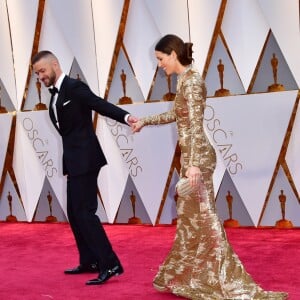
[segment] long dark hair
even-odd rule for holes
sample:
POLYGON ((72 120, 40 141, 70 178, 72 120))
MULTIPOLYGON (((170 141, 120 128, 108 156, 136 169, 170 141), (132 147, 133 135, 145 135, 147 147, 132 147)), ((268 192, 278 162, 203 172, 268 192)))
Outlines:
POLYGON ((170 55, 172 51, 176 51, 175 52, 179 61, 182 65, 188 65, 192 63, 193 62, 192 53, 193 53, 192 48, 193 44, 191 43, 187 43, 183 42, 183 40, 177 36, 176 35, 168 34, 161 38, 157 43, 155 47, 155 50, 170 55))

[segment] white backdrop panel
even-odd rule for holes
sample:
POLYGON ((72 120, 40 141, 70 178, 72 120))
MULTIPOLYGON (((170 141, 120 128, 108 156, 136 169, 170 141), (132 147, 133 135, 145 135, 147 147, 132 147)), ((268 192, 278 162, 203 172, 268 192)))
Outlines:
POLYGON ((298 106, 296 115, 293 128, 292 130, 290 139, 286 155, 286 161, 287 163, 293 179, 299 196, 300 194, 300 167, 299 169, 300 163, 300 139, 299 141, 300 133, 300 106, 298 106))
POLYGON ((218 38, 216 44, 208 70, 205 78, 207 89, 208 96, 214 96, 216 91, 221 88, 221 84, 218 69, 219 60, 221 59, 224 66, 223 79, 223 88, 229 90, 231 95, 240 94, 244 94, 245 92, 243 85, 238 74, 229 54, 228 54, 227 50, 222 42, 221 38, 218 38))
POLYGON ((168 34, 175 34, 180 36, 184 41, 189 41, 189 27, 187 1, 185 0, 172 0, 172 6, 169 0, 144 0, 146 5, 156 26, 161 36, 168 34))
POLYGON ((38 157, 34 147, 34 139, 36 132, 30 116, 35 113, 29 112, 24 113, 20 112, 17 115, 16 131, 15 136, 15 145, 13 161, 13 166, 15 173, 17 182, 21 195, 28 222, 31 221, 37 204, 44 180, 44 172, 42 168, 38 157))
POLYGON ((235 64, 241 79, 246 90, 247 90, 257 63, 259 57, 266 39, 269 27, 256 0, 244 0, 242 1, 228 0, 221 29, 223 33, 235 64))
POLYGON ((269 86, 275 82, 274 77, 271 60, 273 59, 273 55, 274 53, 278 61, 277 70, 276 77, 277 75, 277 83, 283 85, 285 90, 293 90, 297 89, 297 84, 282 52, 273 34, 270 34, 268 41, 265 47, 263 55, 261 59, 259 69, 256 75, 255 81, 251 89, 251 93, 267 92, 269 86))
POLYGON ((98 64, 98 75, 100 90, 100 94, 103 98, 104 95, 113 55, 120 22, 124 3, 124 0, 116 0, 112 1, 102 0, 92 0, 93 19, 94 25, 95 34, 96 56, 98 64))
POLYGON ((150 88, 157 65, 154 53, 154 45, 160 37, 159 29, 157 28, 149 11, 144 1, 136 0, 131 0, 129 9, 124 37, 124 44, 138 81, 145 99, 146 99, 150 88))
POLYGON ((0 199, 0 219, 1 221, 5 221, 7 216, 10 215, 10 209, 8 199, 9 194, 11 196, 12 214, 12 215, 16 217, 18 221, 27 221, 26 215, 24 209, 24 208, 15 189, 14 184, 9 174, 7 172, 5 179, 3 190, 0 199))
POLYGON ((126 75, 125 87, 126 91, 126 96, 131 98, 132 101, 136 103, 146 101, 139 86, 134 73, 124 53, 123 49, 121 49, 117 62, 111 84, 108 97, 108 101, 113 102, 111 103, 117 104, 120 98, 124 96, 122 82, 120 76, 123 70, 126 75))
POLYGON ((279 196, 282 190, 284 195, 286 196, 285 211, 285 219, 292 221, 293 225, 299 227, 300 225, 300 218, 299 220, 300 208, 299 203, 292 189, 282 168, 280 167, 272 190, 270 194, 269 200, 266 206, 265 211, 260 224, 258 225, 265 226, 275 226, 276 221, 280 220, 283 218, 281 209, 281 205, 279 200, 279 196))
POLYGON ((52 188, 66 215, 66 181, 62 174, 62 149, 60 137, 56 132, 50 121, 47 111, 38 111, 36 112, 30 112, 18 113, 17 118, 17 123, 16 140, 17 146, 15 152, 16 159, 15 170, 21 190, 26 190, 28 199, 22 200, 29 202, 27 209, 27 215, 31 221, 44 181, 46 175, 52 188), (22 160, 21 167, 19 161, 22 160), (19 144, 19 138, 22 142, 19 144))
POLYGON ((103 151, 107 160, 107 165, 101 169, 98 179, 98 184, 106 212, 109 223, 113 223, 116 214, 122 198, 129 173, 124 161, 121 156, 120 151, 114 137, 115 130, 117 130, 119 138, 127 138, 129 129, 124 127, 115 121, 99 116, 98 122, 96 131, 103 151), (122 129, 123 133, 118 131, 122 129))
POLYGON ((0 31, 1 49, 0 62, 0 77, 15 107, 17 107, 16 89, 15 82, 15 78, 13 60, 13 55, 11 46, 10 33, 8 18, 7 12, 6 1, 0 1, 0 18, 1 22, 0 31))
MULTIPOLYGON (((154 224, 157 216, 167 179, 174 153, 177 140, 177 135, 175 127, 175 123, 158 126, 148 126, 143 128, 142 132, 129 136, 127 140, 120 141, 119 145, 132 179, 142 200, 152 222, 154 224)), ((167 102, 156 103, 129 105, 124 106, 130 113, 138 117, 146 116, 161 113, 169 110, 173 103, 167 102)))
POLYGON ((31 0, 27 1, 17 0, 11 0, 7 2, 11 31, 12 44, 13 48, 14 62, 15 73, 16 81, 18 109, 20 109, 22 102, 22 100, 25 89, 30 59, 31 58, 32 48, 34 38, 38 7, 38 0, 31 0))
POLYGON ((296 97, 297 91, 291 91, 289 92, 282 92, 251 95, 220 98, 208 99, 209 106, 206 111, 207 128, 218 149, 221 153, 225 164, 240 195, 245 204, 254 223, 257 224, 259 217, 274 170, 286 131, 296 97))
POLYGON ((300 47, 299 14, 299 0, 291 0, 287 1, 277 0, 258 0, 260 6, 264 15, 267 20, 276 39, 296 80, 299 88, 300 86, 300 61, 299 59, 300 47))
POLYGON ((0 134, 0 174, 2 174, 7 151, 8 144, 11 127, 12 119, 12 114, 0 114, 0 129, 1 127, 0 134))
POLYGON ((63 0, 65 1, 48 0, 50 9, 52 10, 55 21, 59 30, 62 34, 75 57, 91 89, 97 94, 99 93, 99 89, 97 77, 97 68, 95 47, 94 32, 92 9, 91 4, 91 0, 63 0))
POLYGON ((69 46, 65 38, 58 25, 53 12, 49 5, 47 0, 45 4, 45 9, 41 31, 40 41, 39 46, 39 50, 49 50, 53 52, 57 56, 60 61, 61 66, 63 70, 67 73, 71 68, 74 57, 73 52, 69 46))
POLYGON ((217 20, 219 10, 221 2, 220 0, 209 0, 211 1, 203 0, 191 0, 187 3, 189 3, 190 24, 191 37, 191 41, 194 45, 193 47, 195 63, 197 67, 201 71, 203 71, 206 60, 217 20))
POLYGON ((147 6, 155 23, 157 28, 160 33, 160 37, 169 34, 176 34, 186 42, 190 41, 194 44, 193 47, 195 63, 201 72, 203 70, 216 23, 221 1, 217 0, 210 1, 204 0, 194 0, 190 1, 182 0, 172 0, 172 7, 169 0, 144 0, 147 6))
POLYGON ((226 220, 230 219, 230 214, 227 199, 228 191, 232 197, 232 211, 231 211, 233 219, 238 221, 240 226, 253 226, 255 225, 252 220, 236 188, 236 187, 232 181, 232 179, 228 172, 224 173, 224 177, 216 198, 216 205, 219 217, 222 222, 226 220))

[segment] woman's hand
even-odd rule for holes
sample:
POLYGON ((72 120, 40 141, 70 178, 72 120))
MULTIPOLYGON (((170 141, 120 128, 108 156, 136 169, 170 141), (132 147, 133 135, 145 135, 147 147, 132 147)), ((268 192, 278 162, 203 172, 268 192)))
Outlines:
POLYGON ((192 187, 199 185, 201 177, 201 172, 199 167, 193 166, 189 166, 186 172, 186 177, 190 178, 189 179, 189 182, 192 187))
POLYGON ((136 121, 138 122, 133 123, 131 127, 132 129, 132 131, 133 133, 138 132, 142 129, 144 125, 142 121, 140 120, 136 121))

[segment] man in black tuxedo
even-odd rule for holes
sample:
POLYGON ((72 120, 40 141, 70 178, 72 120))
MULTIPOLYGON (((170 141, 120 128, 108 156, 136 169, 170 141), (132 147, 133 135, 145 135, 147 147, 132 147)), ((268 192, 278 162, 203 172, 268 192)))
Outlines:
POLYGON ((65 274, 78 274, 88 272, 99 272, 99 276, 85 283, 89 285, 102 284, 112 277, 123 273, 123 268, 116 254, 113 250, 110 242, 96 213, 98 204, 97 193, 97 178, 100 170, 107 162, 93 128, 92 114, 93 110, 102 115, 122 123, 132 125, 137 119, 122 109, 95 95, 86 84, 79 80, 70 78, 62 72, 59 62, 56 56, 49 51, 41 51, 32 58, 32 64, 33 70, 46 87, 53 87, 48 90, 52 93, 49 109, 49 115, 55 127, 61 136, 63 145, 63 174, 67 176, 67 210, 69 222, 74 235, 79 253, 79 265, 72 269, 65 270, 65 274))

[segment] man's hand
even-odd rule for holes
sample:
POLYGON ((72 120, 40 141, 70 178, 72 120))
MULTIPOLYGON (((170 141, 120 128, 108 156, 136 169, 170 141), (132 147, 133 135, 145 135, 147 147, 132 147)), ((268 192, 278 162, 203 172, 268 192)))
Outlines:
POLYGON ((138 118, 134 116, 130 115, 129 115, 127 119, 127 122, 129 126, 133 129, 133 124, 137 122, 138 122, 138 118))

